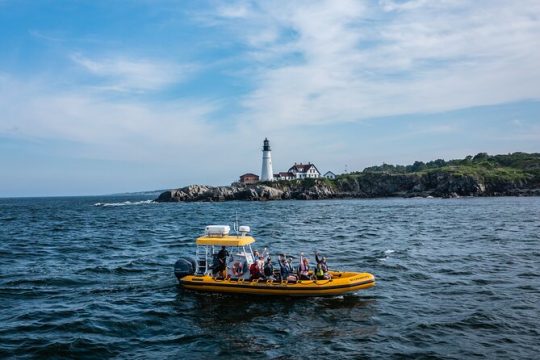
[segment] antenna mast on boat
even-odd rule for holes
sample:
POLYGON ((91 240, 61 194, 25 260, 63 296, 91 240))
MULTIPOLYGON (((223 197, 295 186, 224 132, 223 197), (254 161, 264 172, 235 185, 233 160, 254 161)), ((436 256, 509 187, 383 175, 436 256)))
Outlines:
POLYGON ((239 231, 239 227, 238 214, 236 209, 235 211, 235 220, 233 224, 233 228, 236 233, 237 237, 239 234, 238 229, 239 231))

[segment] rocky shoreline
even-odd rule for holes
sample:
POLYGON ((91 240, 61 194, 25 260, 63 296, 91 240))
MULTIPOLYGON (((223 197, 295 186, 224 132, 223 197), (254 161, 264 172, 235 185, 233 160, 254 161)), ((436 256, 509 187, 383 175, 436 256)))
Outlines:
POLYGON ((218 186, 192 185, 181 188, 166 191, 160 194, 156 201, 161 202, 227 201, 236 200, 252 201, 285 200, 291 199, 306 200, 348 198, 411 197, 427 197, 450 198, 469 196, 540 196, 540 186, 534 182, 529 182, 522 179, 518 180, 484 179, 474 176, 453 174, 446 172, 431 172, 423 174, 403 174, 367 173, 354 176, 342 176, 335 180, 319 179, 312 179, 285 181, 250 185, 235 184, 230 186, 218 186))

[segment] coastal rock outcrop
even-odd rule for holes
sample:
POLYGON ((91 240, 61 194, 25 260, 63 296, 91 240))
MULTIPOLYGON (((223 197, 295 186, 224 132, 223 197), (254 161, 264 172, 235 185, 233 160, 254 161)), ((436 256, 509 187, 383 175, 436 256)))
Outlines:
POLYGON ((324 178, 269 182, 247 185, 236 183, 230 186, 218 186, 192 185, 163 192, 155 201, 162 202, 242 200, 251 201, 282 200, 290 199, 305 200, 343 198, 407 197, 436 197, 445 198, 467 196, 500 196, 504 195, 521 196, 540 195, 540 168, 535 161, 532 165, 528 163, 527 171, 511 168, 495 168, 488 166, 469 171, 467 167, 459 168, 436 169, 409 173, 395 173, 380 171, 368 171, 340 176, 334 180, 324 178))
POLYGON ((272 187, 263 185, 251 186, 221 186, 215 187, 200 185, 190 185, 182 188, 165 191, 155 200, 158 202, 182 202, 205 201, 249 200, 278 200, 283 198, 284 191, 272 187))
POLYGON ((468 196, 540 195, 540 189, 522 180, 514 181, 488 180, 468 175, 451 174, 446 172, 431 172, 420 175, 416 174, 400 174, 368 173, 355 176, 345 176, 332 181, 324 179, 309 179, 247 185, 218 186, 192 185, 163 192, 155 201, 162 202, 224 201, 232 200, 259 201, 292 199, 303 200, 342 198, 408 197, 428 196, 446 198, 468 196))
POLYGON ((540 153, 517 153, 491 156, 485 153, 480 153, 475 156, 468 156, 461 160, 446 161, 439 159, 425 163, 417 161, 410 166, 384 164, 367 168, 360 172, 341 175, 334 179, 316 178, 297 179, 288 181, 263 182, 249 185, 234 183, 230 186, 221 186, 215 187, 200 185, 192 185, 163 192, 155 201, 162 202, 251 200, 259 201, 289 199, 307 200, 316 199, 350 198, 401 197, 437 197, 444 198, 468 196, 540 196, 540 153))
POLYGON ((179 189, 166 191, 160 194, 156 201, 161 202, 174 202, 191 201, 195 201, 199 200, 202 195, 207 193, 212 188, 208 186, 200 185, 192 185, 179 189))

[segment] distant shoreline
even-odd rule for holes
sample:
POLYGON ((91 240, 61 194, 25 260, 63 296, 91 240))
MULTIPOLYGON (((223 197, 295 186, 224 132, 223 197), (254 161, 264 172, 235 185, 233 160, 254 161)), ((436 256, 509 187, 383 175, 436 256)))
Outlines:
POLYGON ((212 202, 235 201, 268 201, 291 200, 314 200, 337 199, 364 199, 387 198, 449 198, 472 197, 492 197, 513 196, 517 197, 532 196, 540 196, 540 188, 528 189, 513 188, 501 191, 488 192, 484 191, 478 192, 479 188, 473 188, 466 191, 462 188, 455 191, 443 191, 439 188, 414 191, 398 190, 391 192, 392 184, 384 186, 375 185, 369 188, 364 187, 356 192, 348 191, 324 184, 325 181, 313 180, 314 185, 307 187, 296 184, 285 186, 281 184, 263 184, 239 186, 221 186, 215 187, 200 185, 192 185, 179 189, 167 190, 154 200, 160 202, 212 202))
POLYGON ((364 171, 338 175, 335 179, 317 178, 309 178, 255 183, 250 185, 238 183, 228 186, 218 186, 192 185, 162 192, 155 201, 161 202, 218 201, 240 200, 253 201, 298 199, 303 200, 346 198, 432 197, 439 198, 502 196, 540 196, 540 153, 519 153, 492 156, 482 153, 459 160, 446 161, 439 159, 427 163, 419 162, 406 166, 385 164, 364 169, 364 171))

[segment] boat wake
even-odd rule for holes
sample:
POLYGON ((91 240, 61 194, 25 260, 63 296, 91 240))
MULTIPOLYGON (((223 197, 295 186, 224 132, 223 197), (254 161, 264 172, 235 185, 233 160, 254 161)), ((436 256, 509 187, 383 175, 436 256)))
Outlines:
POLYGON ((157 203, 153 200, 144 200, 142 201, 138 201, 134 202, 130 201, 121 202, 109 203, 103 203, 99 202, 94 204, 94 206, 101 207, 109 207, 126 206, 137 205, 152 204, 157 203))

